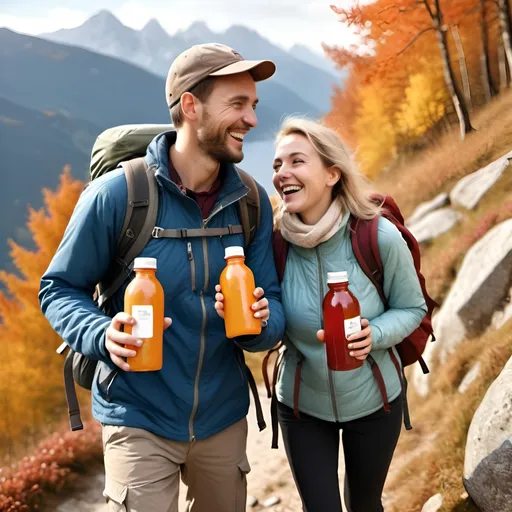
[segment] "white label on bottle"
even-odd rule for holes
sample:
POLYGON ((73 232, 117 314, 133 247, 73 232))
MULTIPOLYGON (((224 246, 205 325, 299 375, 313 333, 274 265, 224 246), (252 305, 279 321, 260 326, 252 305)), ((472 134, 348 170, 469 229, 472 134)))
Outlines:
POLYGON ((135 318, 136 322, 132 330, 132 335, 142 339, 153 338, 153 305, 132 305, 132 316, 135 318))
POLYGON ((359 332, 361 329, 361 325, 360 316, 359 316, 348 319, 346 319, 344 323, 345 333, 346 338, 352 334, 359 332))

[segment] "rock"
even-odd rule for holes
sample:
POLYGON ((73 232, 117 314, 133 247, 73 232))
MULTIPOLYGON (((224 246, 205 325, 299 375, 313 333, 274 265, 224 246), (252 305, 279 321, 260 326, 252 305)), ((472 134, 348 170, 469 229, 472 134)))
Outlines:
POLYGON ((503 172, 509 165, 512 158, 512 152, 511 152, 496 160, 487 166, 465 177, 458 182, 450 193, 450 199, 452 204, 456 204, 468 209, 472 209, 477 205, 479 201, 501 176, 503 172))
POLYGON ((255 497, 251 495, 248 495, 247 500, 247 506, 251 508, 255 507, 258 503, 258 499, 255 497))
POLYGON ((462 217, 461 213, 451 208, 447 207, 429 213, 413 224, 409 225, 408 228, 415 237, 419 243, 426 242, 437 237, 453 228, 462 217))
POLYGON ((504 308, 494 313, 490 326, 492 330, 497 330, 507 323, 510 318, 512 318, 512 288, 509 292, 506 304, 505 304, 504 308))
POLYGON ((449 205, 449 195, 446 193, 441 193, 430 201, 422 203, 416 208, 412 214, 406 221, 406 225, 410 226, 416 223, 422 219, 426 215, 445 206, 449 205))
POLYGON ((511 468, 512 454, 512 358, 510 358, 501 373, 489 388, 475 414, 471 423, 468 433, 466 448, 464 468, 464 486, 473 500, 483 512, 512 511, 512 472, 511 468))
POLYGON ((462 380, 457 391, 462 394, 466 392, 473 382, 477 379, 480 374, 481 365, 478 361, 470 370, 465 376, 462 380))
POLYGON ((512 284, 512 219, 508 219, 493 228, 467 252, 457 277, 440 310, 433 319, 434 332, 437 339, 436 346, 439 351, 441 363, 445 361, 448 354, 453 352, 457 346, 466 336, 481 334, 491 323, 494 312, 500 308, 512 284))
POLYGON ((443 497, 441 494, 437 494, 433 496, 423 505, 421 512, 438 512, 442 506, 443 504, 443 497))
POLYGON ((470 479, 464 479, 464 485, 475 504, 481 512, 512 512, 512 473, 511 469, 512 453, 512 436, 488 456, 478 465, 470 479))
POLYGON ((264 508, 269 508, 274 506, 280 503, 281 501, 279 497, 273 496, 264 501, 262 505, 263 505, 264 508))

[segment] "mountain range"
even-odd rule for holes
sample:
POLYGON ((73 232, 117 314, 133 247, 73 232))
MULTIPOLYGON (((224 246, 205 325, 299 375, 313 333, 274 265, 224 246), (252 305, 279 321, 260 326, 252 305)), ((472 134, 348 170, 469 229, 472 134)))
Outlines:
MULTIPOLYGON (((41 111, 54 111, 67 116, 88 121, 103 129, 119 124, 142 123, 170 123, 169 113, 165 101, 165 79, 129 63, 74 46, 60 44, 34 37, 18 34, 7 29, 0 29, 0 67, 3 71, 0 75, 0 96, 16 104, 41 111)), ((269 80, 257 85, 260 102, 258 106, 259 124, 250 134, 249 140, 259 140, 271 137, 284 114, 299 113, 318 118, 320 111, 290 90, 273 81, 269 80)))
POLYGON ((90 122, 72 118, 50 111, 42 112, 20 106, 0 97, 0 152, 2 175, 2 185, 0 189, 0 269, 13 270, 8 257, 7 239, 11 238, 25 247, 32 248, 31 238, 26 228, 26 222, 28 218, 28 204, 36 209, 42 206, 42 188, 55 189, 65 165, 71 165, 74 176, 86 181, 91 147, 99 130, 97 126, 90 122))
MULTIPOLYGON (((221 40, 219 35, 211 33, 204 24, 195 23, 185 31, 169 36, 154 19, 140 31, 129 29, 107 12, 101 12, 76 29, 42 37, 35 37, 17 33, 6 28, 0 28, 0 151, 4 181, 0 190, 0 268, 12 270, 7 252, 7 239, 12 238, 30 248, 30 239, 26 227, 28 204, 36 209, 42 206, 42 188, 55 189, 64 165, 69 164, 75 177, 87 181, 89 160, 93 143, 100 132, 111 126, 135 123, 169 123, 169 113, 165 101, 163 76, 174 56, 192 43, 221 40), (101 52, 91 51, 93 45, 102 46, 101 52), (67 39, 64 44, 46 38, 67 39)), ((314 67, 315 55, 305 47, 292 49, 295 56, 271 44, 256 33, 244 27, 233 27, 222 34, 222 42, 240 50, 246 58, 272 58, 278 65, 277 78, 258 84, 258 126, 247 136, 245 168, 270 190, 272 145, 270 141, 284 114, 303 114, 316 118, 328 110, 329 93, 337 78, 328 72, 328 66, 319 55, 319 67, 314 67)))
POLYGON ((79 27, 43 34, 39 36, 53 41, 82 47, 138 65, 158 75, 165 76, 173 59, 191 45, 208 42, 218 42, 233 47, 247 59, 271 59, 276 63, 277 71, 271 81, 292 90, 305 101, 313 105, 323 114, 329 110, 333 85, 340 85, 343 73, 335 72, 327 59, 321 55, 317 55, 304 46, 298 44, 289 52, 273 44, 253 30, 241 25, 234 25, 221 33, 212 32, 204 22, 195 22, 188 29, 179 31, 170 36, 156 19, 152 19, 139 31, 123 25, 110 11, 102 10, 90 18, 79 27))

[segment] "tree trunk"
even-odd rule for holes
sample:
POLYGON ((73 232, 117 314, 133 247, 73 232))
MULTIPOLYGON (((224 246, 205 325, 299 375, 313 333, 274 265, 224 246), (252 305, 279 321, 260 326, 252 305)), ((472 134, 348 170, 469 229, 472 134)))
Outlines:
POLYGON ((430 7, 428 0, 423 0, 427 10, 432 20, 436 33, 441 54, 444 75, 446 84, 453 102, 455 110, 459 119, 461 139, 463 140, 466 134, 474 130, 470 121, 470 116, 462 94, 454 76, 453 70, 451 66, 450 57, 447 41, 446 27, 443 26, 442 13, 439 4, 439 0, 434 0, 435 12, 430 7))
POLYGON ((493 81, 490 65, 489 52, 488 28, 486 6, 487 0, 480 0, 480 16, 481 38, 482 43, 480 60, 481 64, 481 78, 487 102, 489 102, 497 93, 497 89, 493 81))
POLYGON ((465 100, 470 111, 472 110, 472 103, 470 82, 468 73, 466 60, 463 46, 457 25, 452 25, 452 33, 457 50, 462 81, 465 100))
POLYGON ((500 27, 506 58, 509 69, 512 69, 512 46, 509 16, 509 8, 507 0, 498 0, 499 15, 500 27))
POLYGON ((500 87, 500 91, 504 90, 508 87, 507 70, 507 65, 504 47, 503 44, 498 44, 498 61, 499 67, 500 87))

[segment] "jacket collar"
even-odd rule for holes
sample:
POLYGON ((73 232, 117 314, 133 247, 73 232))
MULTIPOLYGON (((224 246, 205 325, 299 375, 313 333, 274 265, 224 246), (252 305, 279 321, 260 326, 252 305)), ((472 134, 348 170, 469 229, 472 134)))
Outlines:
MULTIPOLYGON (((170 147, 176 142, 177 132, 173 130, 158 134, 148 147, 146 158, 148 165, 152 166, 156 169, 155 174, 160 185, 174 193, 181 193, 180 188, 169 178, 169 153, 170 147)), ((218 203, 225 205, 238 200, 250 191, 243 183, 235 165, 228 162, 221 163, 222 169, 222 184, 220 188, 218 199, 218 203)))

